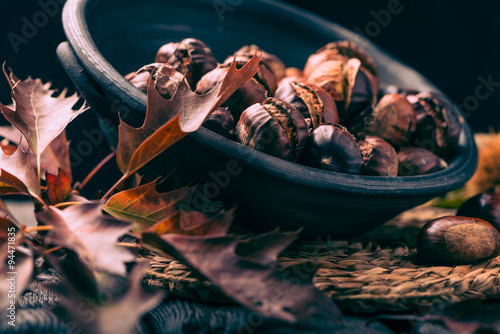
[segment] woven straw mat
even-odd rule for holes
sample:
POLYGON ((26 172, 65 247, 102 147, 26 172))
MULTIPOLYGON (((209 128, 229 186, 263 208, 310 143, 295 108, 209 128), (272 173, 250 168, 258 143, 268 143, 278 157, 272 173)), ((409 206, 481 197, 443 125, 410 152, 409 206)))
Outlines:
MULTIPOLYGON (((343 310, 366 313, 406 310, 475 298, 500 297, 500 256, 474 265, 448 266, 430 266, 419 262, 415 248, 416 238, 421 227, 429 220, 446 215, 454 214, 454 210, 441 209, 428 207, 419 207, 406 212, 363 236, 348 241, 324 240, 296 242, 280 255, 279 262, 284 266, 312 261, 316 262, 319 268, 316 273, 314 283, 317 288, 332 298, 343 310)), ((196 301, 228 302, 227 298, 209 282, 194 273, 187 267, 177 261, 155 256, 152 260, 146 276, 147 284, 166 287, 174 294, 196 301)))

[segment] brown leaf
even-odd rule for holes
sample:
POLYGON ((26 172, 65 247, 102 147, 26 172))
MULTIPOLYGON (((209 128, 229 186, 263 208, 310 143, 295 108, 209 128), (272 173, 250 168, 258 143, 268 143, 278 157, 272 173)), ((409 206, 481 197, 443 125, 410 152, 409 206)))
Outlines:
POLYGON ((145 228, 149 227, 156 223, 166 219, 174 215, 178 212, 180 203, 188 204, 196 188, 190 187, 183 188, 165 193, 159 193, 155 190, 156 180, 144 185, 131 189, 120 192, 112 196, 103 207, 104 210, 115 218, 134 223, 138 223, 145 228))
POLYGON ((50 83, 43 84, 41 80, 29 78, 25 80, 16 81, 16 79, 12 74, 10 78, 6 75, 7 79, 12 87, 12 98, 15 103, 15 110, 12 109, 0 103, 0 108, 5 118, 22 133, 27 141, 30 148, 37 158, 37 165, 39 165, 41 155, 53 140, 64 130, 68 123, 85 110, 84 106, 77 110, 71 109, 80 98, 75 94, 66 98, 66 90, 64 90, 56 97, 51 96, 57 91, 50 89, 50 83))
MULTIPOLYGON (((53 140, 42 154, 40 159, 41 169, 41 176, 45 176, 47 171, 53 174, 58 173, 58 169, 60 168, 65 170, 67 174, 72 172, 71 171, 69 152, 69 143, 66 136, 66 132, 64 131, 53 140)), ((0 126, 0 136, 16 145, 20 143, 23 151, 29 150, 28 143, 20 131, 16 128, 12 126, 0 126)), ((37 167, 36 156, 30 151, 31 159, 33 167, 36 171, 37 167)), ((11 154, 12 149, 6 146, 7 150, 2 145, 2 148, 6 154, 11 154)))
POLYGON ((160 235, 170 233, 195 236, 206 236, 225 235, 227 232, 231 224, 234 217, 235 208, 228 211, 220 211, 214 214, 209 214, 201 212, 180 210, 177 214, 162 221, 154 225, 145 232, 154 233, 160 235))
POLYGON ((197 272, 205 277, 229 297, 247 307, 258 312, 267 317, 282 320, 295 325, 331 326, 339 317, 339 311, 327 296, 318 291, 312 284, 312 277, 316 268, 311 266, 280 268, 277 263, 277 255, 295 239, 298 232, 282 233, 276 230, 269 233, 244 240, 233 236, 204 237, 169 234, 158 236, 147 234, 143 234, 143 242, 163 251, 167 255, 172 255, 188 264, 197 272))
POLYGON ((47 241, 73 250, 92 268, 98 268, 113 273, 125 275, 125 267, 124 263, 134 261, 134 256, 126 249, 117 244, 118 238, 124 235, 130 228, 130 224, 123 222, 102 214, 102 203, 90 202, 71 206, 63 210, 52 207, 46 207, 41 211, 37 213, 37 217, 38 221, 44 224, 54 226, 47 237, 47 241))
POLYGON ((237 71, 235 62, 232 63, 229 71, 221 84, 216 85, 211 91, 202 95, 192 92, 186 80, 182 81, 172 99, 166 101, 156 90, 151 79, 148 86, 148 103, 146 115, 143 126, 139 128, 134 128, 121 121, 119 129, 119 141, 117 149, 117 163, 124 175, 129 176, 176 142, 199 128, 208 114, 218 107, 228 98, 244 83, 250 79, 257 73, 260 57, 255 56, 242 68, 237 71))
POLYGON ((0 154, 0 181, 17 189, 22 192, 28 193, 41 201, 40 196, 41 192, 40 183, 35 171, 31 167, 30 152, 24 152, 19 146, 16 151, 11 156, 6 156, 2 151, 0 154))
POLYGON ((47 187, 47 195, 49 199, 49 202, 53 205, 64 202, 71 195, 73 190, 72 185, 71 174, 67 175, 66 170, 59 168, 58 173, 55 175, 48 172, 46 173, 47 187))

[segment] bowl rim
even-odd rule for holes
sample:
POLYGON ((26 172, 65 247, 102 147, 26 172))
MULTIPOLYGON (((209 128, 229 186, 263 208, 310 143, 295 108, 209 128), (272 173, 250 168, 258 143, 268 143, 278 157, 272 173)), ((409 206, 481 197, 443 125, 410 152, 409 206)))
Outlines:
MULTIPOLYGON (((462 139, 465 143, 447 168, 441 171, 427 175, 388 177, 356 175, 337 173, 304 166, 277 158, 239 144, 203 128, 191 134, 187 138, 208 149, 214 151, 230 160, 235 160, 243 167, 248 167, 282 180, 295 183, 307 187, 356 195, 392 197, 396 196, 411 197, 433 196, 446 193, 463 185, 474 173, 477 163, 477 150, 471 130, 465 121, 462 132, 462 139)), ((68 0, 65 4, 62 17, 64 31, 71 47, 87 72, 110 97, 119 94, 121 101, 136 110, 146 110, 147 102, 146 95, 131 84, 106 60, 95 45, 85 20, 87 6, 97 0, 68 0)), ((378 51, 384 56, 415 73, 417 78, 432 86, 431 83, 413 69, 363 37, 339 25, 299 8, 273 0, 255 0, 264 5, 273 7, 282 11, 288 16, 310 21, 323 30, 340 29, 347 35, 352 36, 378 51)), ((454 112, 461 114, 453 102, 454 112)), ((195 0, 206 2, 210 0, 195 0)))

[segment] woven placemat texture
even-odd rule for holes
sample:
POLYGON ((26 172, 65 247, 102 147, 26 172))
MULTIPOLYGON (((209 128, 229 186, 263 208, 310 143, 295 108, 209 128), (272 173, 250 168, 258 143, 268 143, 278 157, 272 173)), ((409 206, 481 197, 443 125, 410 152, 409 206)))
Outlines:
MULTIPOLYGON (((370 232, 352 240, 333 240, 333 237, 304 242, 296 242, 280 256, 279 261, 284 266, 313 261, 318 267, 314 281, 316 287, 331 297, 344 310, 366 313, 373 313, 383 311, 397 311, 413 309, 474 298, 500 297, 500 258, 496 258, 476 264, 451 267, 447 266, 430 266, 420 262, 415 247, 416 238, 421 227, 429 220, 446 215, 454 214, 454 210, 425 207, 420 207, 404 213, 392 220, 370 232)), ((146 275, 148 284, 164 286, 177 295, 196 301, 229 302, 225 296, 213 285, 177 261, 155 256, 146 275)))

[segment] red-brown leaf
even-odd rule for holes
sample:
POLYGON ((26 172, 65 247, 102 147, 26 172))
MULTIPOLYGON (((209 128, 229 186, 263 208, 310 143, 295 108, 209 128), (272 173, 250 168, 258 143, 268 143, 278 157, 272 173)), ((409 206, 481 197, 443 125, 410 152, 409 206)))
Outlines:
MULTIPOLYGON (((68 175, 71 173, 70 159, 69 154, 69 144, 65 131, 64 131, 53 140, 42 154, 40 159, 41 169, 41 176, 44 176, 47 171, 53 174, 57 173, 59 168, 64 169, 68 175)), ((12 126, 0 126, 0 136, 14 144, 18 145, 19 143, 24 152, 29 150, 28 143, 20 131, 16 128, 12 126)), ((33 167, 36 171, 37 168, 36 157, 30 150, 31 159, 33 167)), ((2 148, 6 154, 9 154, 14 146, 10 145, 7 147, 2 146, 2 148)))
POLYGON ((147 228, 178 213, 180 203, 188 204, 195 189, 194 187, 188 187, 164 193, 159 193, 155 190, 156 180, 144 185, 131 189, 120 192, 112 196, 103 207, 105 211, 116 218, 133 223, 139 223, 143 228, 147 228))
POLYGON ((216 213, 208 213, 192 211, 191 212, 183 210, 179 212, 174 216, 168 218, 154 225, 146 231, 160 235, 170 233, 195 236, 206 236, 225 235, 227 232, 234 218, 234 214, 235 208, 228 211, 220 211, 216 213))
POLYGON ((15 103, 15 110, 12 109, 0 103, 0 107, 5 118, 22 133, 27 141, 30 148, 39 161, 42 153, 56 137, 60 135, 69 122, 85 110, 84 106, 77 110, 71 109, 80 98, 75 94, 66 98, 66 90, 64 90, 56 97, 51 96, 57 91, 50 89, 50 83, 43 84, 41 80, 29 78, 25 80, 18 80, 12 74, 10 78, 6 75, 7 79, 12 87, 12 98, 15 103))
POLYGON ((330 299, 312 286, 312 277, 315 271, 315 267, 309 266, 281 268, 277 263, 277 255, 296 238, 297 232, 283 233, 276 231, 244 240, 233 236, 206 237, 186 236, 175 234, 169 234, 158 236, 151 234, 144 234, 142 241, 158 250, 163 250, 164 254, 173 256, 185 262, 200 274, 205 277, 229 297, 247 307, 260 313, 264 316, 285 321, 292 324, 305 324, 319 326, 329 326, 338 319, 339 311, 330 299))
POLYGON ((49 199, 49 202, 53 205, 64 202, 72 193, 72 184, 71 173, 69 176, 64 169, 59 168, 58 173, 54 175, 48 172, 46 173, 47 187, 47 195, 49 199))
POLYGON ((126 249, 117 244, 118 238, 124 235, 130 228, 130 224, 123 222, 102 214, 102 203, 89 202, 71 206, 64 210, 60 210, 53 207, 45 207, 44 210, 37 213, 37 217, 38 221, 44 224, 54 226, 47 237, 47 241, 66 248, 74 250, 91 268, 98 268, 106 271, 123 275, 125 274, 125 263, 134 260, 134 256, 126 249))
POLYGON ((228 73, 222 83, 215 86, 211 91, 202 95, 192 92, 186 80, 182 82, 171 100, 165 100, 158 92, 150 80, 148 87, 148 103, 146 116, 143 126, 139 128, 133 128, 121 120, 119 130, 119 141, 117 149, 117 162, 120 169, 125 175, 130 175, 139 169, 177 141, 198 129, 210 112, 217 108, 243 84, 254 76, 258 70, 260 57, 255 56, 240 70, 235 69, 237 65, 233 62, 228 73))
POLYGON ((39 180, 31 164, 30 153, 22 150, 19 146, 16 151, 12 155, 8 156, 1 152, 0 153, 0 181, 17 189, 22 192, 29 193, 34 197, 40 199, 41 189, 39 180))

